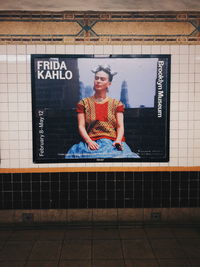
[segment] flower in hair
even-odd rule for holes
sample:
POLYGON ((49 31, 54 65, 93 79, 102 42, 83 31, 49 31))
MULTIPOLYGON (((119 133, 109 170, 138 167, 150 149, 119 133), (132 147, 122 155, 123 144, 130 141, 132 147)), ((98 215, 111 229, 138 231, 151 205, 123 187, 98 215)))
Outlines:
POLYGON ((103 71, 109 75, 109 80, 112 81, 113 77, 113 76, 117 74, 117 72, 112 72, 111 69, 110 65, 105 64, 103 65, 99 65, 94 69, 91 71, 94 73, 96 73, 100 71, 103 71))

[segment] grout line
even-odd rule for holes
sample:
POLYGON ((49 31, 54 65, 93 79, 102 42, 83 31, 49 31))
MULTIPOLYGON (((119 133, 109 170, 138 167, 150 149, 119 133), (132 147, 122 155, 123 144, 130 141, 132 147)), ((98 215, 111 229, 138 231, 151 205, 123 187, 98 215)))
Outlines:
POLYGON ((59 267, 61 259, 62 252, 65 239, 66 230, 65 229, 61 243, 61 247, 59 256, 58 260, 57 267, 59 267))
POLYGON ((33 249, 35 245, 38 240, 39 239, 35 239, 33 243, 32 247, 29 254, 25 260, 25 262, 24 266, 26 266, 29 261, 31 255, 33 251, 33 249))
POLYGON ((95 228, 93 225, 91 229, 90 227, 91 231, 91 267, 93 267, 93 260, 94 246, 94 228, 95 228))
POLYGON ((151 248, 153 256, 154 256, 154 258, 158 264, 159 267, 160 265, 159 260, 156 255, 154 251, 154 249, 152 245, 150 240, 151 240, 149 237, 145 227, 144 226, 144 230, 146 238, 151 248))
POLYGON ((121 236, 120 227, 118 224, 118 231, 120 243, 122 254, 124 265, 126 267, 126 261, 123 248, 123 244, 121 236))
POLYGON ((173 232, 173 234, 175 239, 179 245, 179 246, 186 256, 186 260, 188 261, 191 266, 193 265, 190 258, 185 251, 183 246, 181 244, 179 238, 177 238, 174 234, 173 232))

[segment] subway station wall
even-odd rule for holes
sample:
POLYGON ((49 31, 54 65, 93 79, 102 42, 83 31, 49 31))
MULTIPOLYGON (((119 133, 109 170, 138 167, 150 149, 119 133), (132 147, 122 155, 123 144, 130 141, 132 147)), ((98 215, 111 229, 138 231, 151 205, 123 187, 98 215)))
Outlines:
POLYGON ((87 168, 91 167, 110 168, 119 167, 123 168, 128 167, 195 167, 200 165, 200 45, 96 45, 0 45, 0 147, 1 159, 0 166, 3 170, 27 168, 29 169, 52 168, 87 168), (170 158, 169 162, 163 163, 117 162, 101 163, 97 162, 46 164, 33 164, 32 137, 31 69, 30 62, 30 54, 125 54, 137 54, 141 55, 148 54, 171 54, 170 115, 170 158))
POLYGON ((22 210, 27 209, 74 209, 78 210, 83 209, 109 209, 114 208, 118 209, 123 208, 129 208, 133 209, 140 208, 198 208, 200 204, 200 179, 199 172, 192 171, 190 172, 143 172, 79 172, 33 173, 6 173, 0 174, 0 209, 18 209, 22 210))
POLYGON ((96 221, 137 220, 142 221, 151 218, 151 210, 161 212, 164 220, 177 219, 186 220, 199 219, 200 192, 200 43, 199 12, 158 12, 154 13, 116 12, 105 13, 99 12, 0 12, 1 23, 0 32, 0 203, 1 215, 0 222, 21 222, 23 217, 23 212, 29 212, 34 213, 34 221, 96 221), (134 54, 138 55, 165 54, 171 55, 170 108, 170 134, 169 146, 170 158, 168 162, 97 162, 38 164, 33 164, 32 121, 31 76, 31 54, 95 54, 99 55, 118 54, 127 55, 134 54))
POLYGON ((0 165, 1 169, 0 180, 0 210, 27 209, 79 209, 162 208, 171 208, 200 207, 200 180, 198 168, 200 164, 200 45, 97 45, 0 45, 0 146, 1 160, 0 165), (86 163, 33 164, 32 152, 32 119, 30 54, 47 54, 167 54, 171 54, 171 82, 170 87, 171 91, 170 116, 170 162, 160 163, 121 162, 113 163, 86 163), (143 172, 144 167, 158 168, 156 172, 151 171, 143 172), (183 167, 187 167, 187 171, 181 171, 183 167), (120 172, 114 169, 120 167, 120 172), (141 171, 136 171, 137 166, 141 171), (197 171, 193 171, 195 167, 197 171))

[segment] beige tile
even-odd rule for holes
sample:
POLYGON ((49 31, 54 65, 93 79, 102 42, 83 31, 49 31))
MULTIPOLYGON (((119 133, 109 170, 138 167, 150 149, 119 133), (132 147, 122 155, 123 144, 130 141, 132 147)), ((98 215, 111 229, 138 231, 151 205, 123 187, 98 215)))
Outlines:
POLYGON ((185 248, 188 247, 192 247, 190 248, 195 247, 200 247, 200 237, 199 239, 195 238, 180 238, 178 239, 177 240, 177 241, 181 247, 185 248))
POLYGON ((182 227, 178 228, 171 228, 172 233, 173 233, 176 238, 200 238, 200 228, 194 228, 196 227, 192 228, 191 227, 189 228, 182 227))
POLYGON ((57 266, 58 262, 59 261, 28 261, 25 266, 28 267, 53 267, 57 266))
POLYGON ((126 266, 127 267, 159 267, 159 265, 156 260, 125 260, 126 266))
POLYGON ((183 222, 190 221, 190 212, 191 214, 190 208, 170 208, 169 211, 169 221, 174 221, 183 222))
POLYGON ((150 245, 147 240, 143 239, 137 239, 135 240, 124 240, 122 241, 124 254, 125 259, 153 259, 154 257, 153 252, 150 245))
POLYGON ((60 241, 58 240, 63 240, 65 235, 65 230, 58 230, 51 229, 47 230, 40 230, 38 231, 39 235, 38 240, 44 240, 48 241, 55 240, 60 241))
POLYGON ((174 247, 176 248, 170 247, 164 248, 160 247, 162 248, 156 248, 154 251, 155 254, 157 258, 164 259, 179 259, 186 258, 186 256, 183 250, 184 249, 182 249, 178 247, 174 247))
POLYGON ((94 224, 96 222, 116 222, 117 220, 117 209, 94 209, 93 212, 93 220, 94 224))
POLYGON ((124 222, 143 221, 144 217, 143 219, 143 209, 130 209, 126 208, 128 209, 118 209, 118 220, 124 222))
POLYGON ((178 247, 180 246, 177 240, 172 238, 168 239, 170 238, 158 238, 156 239, 150 239, 150 241, 149 241, 152 247, 156 249, 160 247, 165 248, 170 247, 174 247, 172 248, 178 247))
POLYGON ((60 267, 91 267, 91 261, 89 260, 80 260, 82 261, 78 260, 80 261, 76 260, 73 260, 63 261, 64 260, 60 261, 59 266, 60 267))
POLYGON ((181 246, 187 256, 192 259, 197 259, 199 258, 200 260, 200 239, 191 239, 185 238, 183 239, 179 239, 180 246, 181 246))
POLYGON ((88 228, 84 229, 85 228, 81 229, 76 229, 76 228, 74 229, 67 229, 65 233, 65 239, 78 240, 91 239, 92 237, 92 230, 88 228))
POLYGON ((31 254, 29 259, 32 260, 46 260, 50 261, 53 260, 57 260, 59 257, 61 249, 61 242, 55 241, 37 241, 34 245, 33 250, 32 248, 31 254))
POLYGON ((95 228, 97 229, 93 229, 93 239, 118 239, 120 238, 119 231, 118 229, 111 229, 109 228, 99 229, 95 228))
POLYGON ((161 214, 161 220, 164 221, 168 221, 169 219, 169 209, 167 208, 145 208, 143 209, 144 215, 144 221, 152 221, 151 216, 152 212, 160 212, 161 214))
POLYGON ((81 222, 81 223, 85 222, 89 223, 92 222, 92 209, 74 209, 76 210, 71 209, 69 210, 68 211, 67 216, 67 220, 69 223, 76 222, 81 222))
POLYGON ((50 209, 48 210, 41 210, 41 222, 66 222, 67 214, 66 210, 60 209, 62 210, 55 210, 50 209))
POLYGON ((124 261, 122 260, 94 260, 92 266, 93 267, 125 267, 124 261))
POLYGON ((173 259, 168 260, 166 259, 161 259, 163 260, 159 260, 160 267, 191 267, 191 266, 187 259, 181 260, 183 259, 175 259, 171 260, 173 259))
POLYGON ((30 241, 25 241, 21 242, 17 241, 8 241, 2 249, 0 255, 0 260, 8 260, 8 259, 12 261, 13 260, 26 260, 30 253, 34 243, 30 241))
POLYGON ((190 208, 190 220, 193 221, 198 221, 199 223, 200 217, 200 208, 190 208))
POLYGON ((10 240, 15 241, 33 241, 38 239, 39 237, 39 231, 37 230, 18 230, 14 231, 10 237, 10 240))
MULTIPOLYGON (((160 209, 161 215, 161 220, 165 222, 166 221, 170 220, 169 213, 170 208, 162 208, 160 209)), ((153 211, 155 210, 154 208, 153 211)))
POLYGON ((120 235, 121 239, 133 239, 144 238, 142 239, 146 238, 146 235, 144 229, 140 228, 121 228, 120 231, 120 235))
POLYGON ((145 231, 148 237, 151 238, 174 238, 174 236, 170 228, 158 227, 154 227, 148 228, 150 227, 145 227, 145 231))
POLYGON ((179 244, 175 239, 151 239, 150 242, 157 258, 173 259, 174 258, 185 258, 186 256, 182 248, 179 244))
POLYGON ((9 239, 13 232, 12 230, 0 230, 0 241, 5 241, 9 239))
POLYGON ((77 260, 81 259, 87 260, 91 258, 91 241, 89 240, 68 240, 63 243, 63 245, 61 255, 61 259, 64 260, 64 259, 73 260, 77 260))
POLYGON ((3 223, 13 223, 13 218, 14 210, 1 210, 0 213, 0 222, 3 223))
POLYGON ((16 261, 0 261, 0 267, 24 267, 25 265, 25 261, 18 261, 14 260, 16 261))
POLYGON ((93 258, 96 259, 122 259, 122 253, 120 240, 94 240, 93 243, 93 258))
POLYGON ((40 222, 41 220, 41 210, 14 210, 13 219, 14 222, 17 223, 22 222, 22 217, 23 215, 21 214, 26 213, 33 213, 33 221, 36 222, 40 222))
MULTIPOLYGON (((144 215, 143 220, 146 221, 151 221, 151 217, 152 209, 150 208, 144 208, 143 211, 143 217, 144 215)), ((160 210, 158 211, 154 211, 156 212, 160 212, 160 210)))

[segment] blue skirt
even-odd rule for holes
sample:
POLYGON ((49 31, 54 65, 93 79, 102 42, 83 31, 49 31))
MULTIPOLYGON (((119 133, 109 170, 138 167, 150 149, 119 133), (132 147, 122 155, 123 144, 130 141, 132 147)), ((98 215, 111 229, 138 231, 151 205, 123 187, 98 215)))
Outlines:
POLYGON ((136 153, 132 152, 128 145, 124 142, 122 142, 123 146, 123 150, 121 151, 112 145, 114 141, 104 138, 105 139, 101 139, 94 141, 99 144, 99 149, 97 150, 90 150, 88 147, 87 143, 83 142, 74 145, 70 148, 65 156, 65 159, 80 158, 139 158, 139 157, 136 153))

